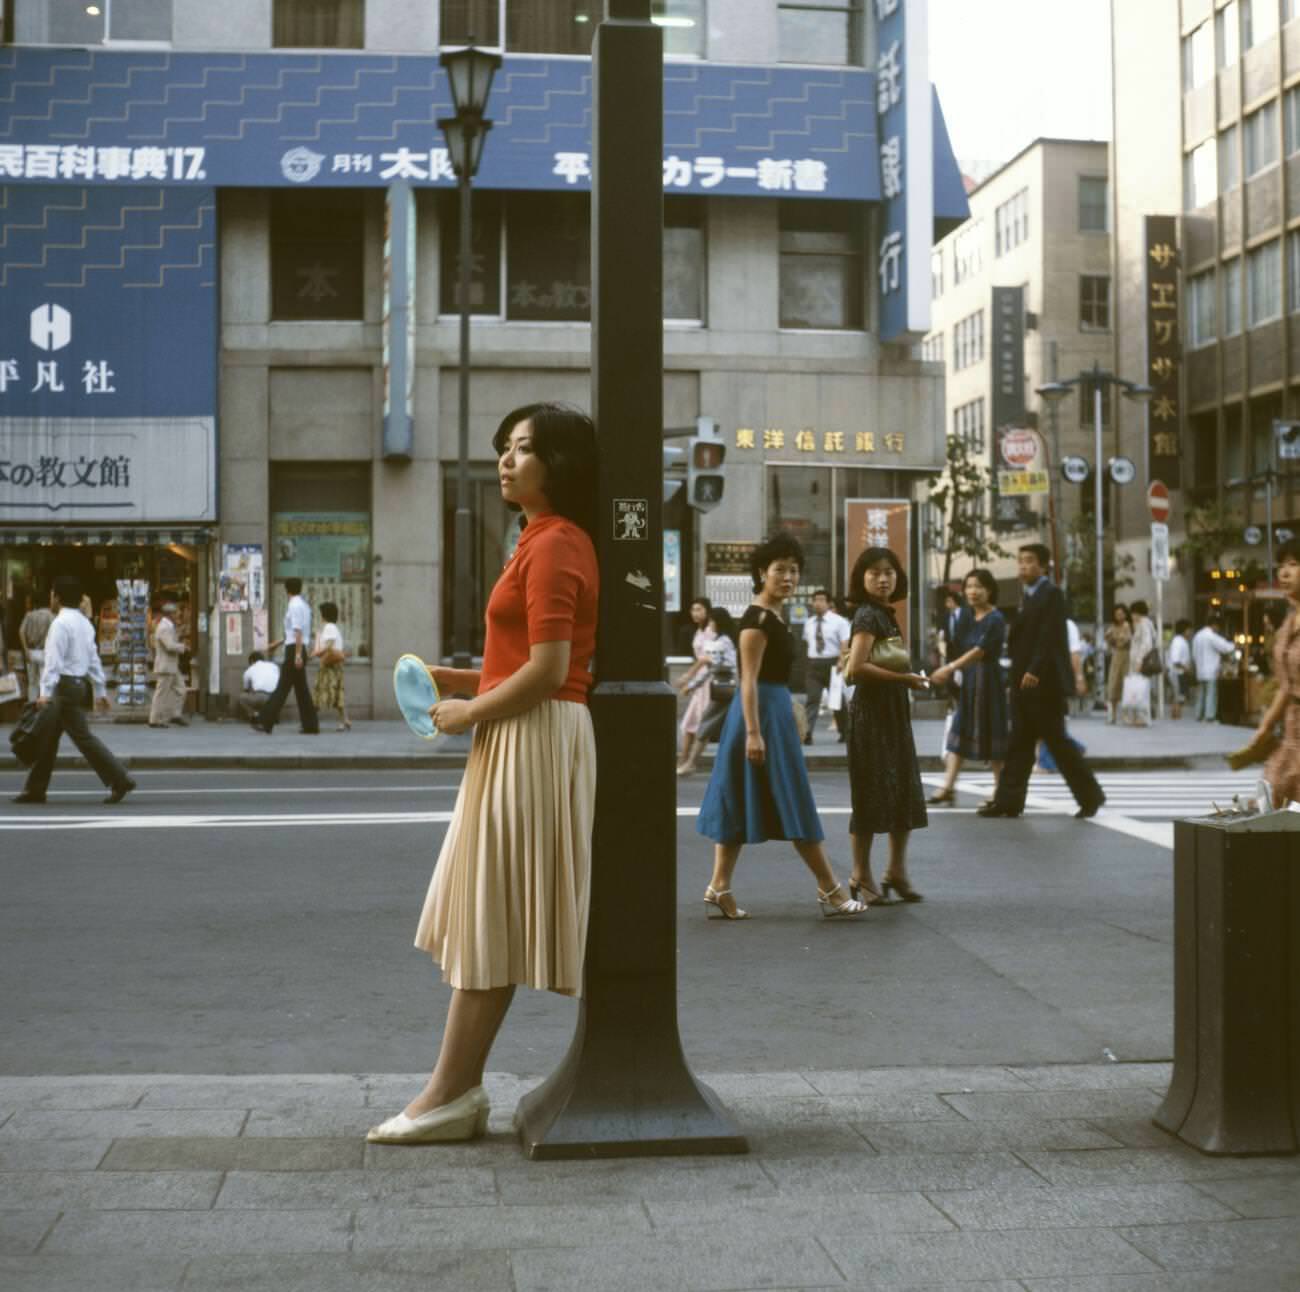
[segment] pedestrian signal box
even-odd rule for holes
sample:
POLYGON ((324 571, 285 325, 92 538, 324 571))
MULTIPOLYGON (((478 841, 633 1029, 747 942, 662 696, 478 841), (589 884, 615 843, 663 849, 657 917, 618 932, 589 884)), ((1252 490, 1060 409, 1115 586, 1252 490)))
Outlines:
POLYGON ((700 512, 707 512, 722 502, 725 483, 724 463, 726 447, 721 438, 717 422, 711 418, 700 417, 697 421, 698 434, 688 442, 688 503, 700 512))

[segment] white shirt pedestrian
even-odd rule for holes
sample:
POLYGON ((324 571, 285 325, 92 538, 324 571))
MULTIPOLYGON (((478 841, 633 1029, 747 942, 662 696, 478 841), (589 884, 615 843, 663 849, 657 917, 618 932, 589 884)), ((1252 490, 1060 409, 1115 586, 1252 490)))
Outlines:
POLYGON ((247 691, 268 694, 273 693, 279 681, 280 669, 274 662, 263 659, 252 664, 245 671, 243 677, 243 689, 247 691))
POLYGON ((849 621, 831 609, 822 615, 810 615, 804 625, 803 634, 809 659, 823 659, 838 660, 843 645, 850 640, 851 628, 849 621))
POLYGON ((66 677, 87 678, 92 682, 96 700, 106 696, 106 679, 96 646, 94 625, 77 609, 64 607, 57 614, 45 639, 45 654, 40 686, 41 697, 51 698, 60 679, 66 677))
POLYGON ((1167 659, 1169 670, 1185 671, 1190 668, 1192 661, 1191 647, 1185 633, 1176 633, 1173 637, 1168 648, 1167 659))
POLYGON ((301 640, 304 648, 310 647, 311 640, 312 610, 304 597, 299 594, 289 597, 284 619, 284 638, 286 653, 292 652, 296 644, 294 632, 301 632, 301 640))
POLYGON ((1195 667, 1197 679, 1201 681, 1215 680, 1219 677, 1222 657, 1234 652, 1235 648, 1232 642, 1222 636, 1207 624, 1194 635, 1191 646, 1191 652, 1195 667))

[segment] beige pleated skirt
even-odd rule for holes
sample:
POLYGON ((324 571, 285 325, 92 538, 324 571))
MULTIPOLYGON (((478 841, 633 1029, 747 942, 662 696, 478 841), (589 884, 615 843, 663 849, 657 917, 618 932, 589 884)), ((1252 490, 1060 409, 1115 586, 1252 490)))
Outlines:
POLYGON ((591 842, 596 788, 595 740, 588 706, 570 701, 547 700, 521 716, 478 724, 452 818, 434 872, 414 942, 441 966, 444 981, 457 989, 480 990, 518 984, 568 995, 580 995, 590 893, 591 842))

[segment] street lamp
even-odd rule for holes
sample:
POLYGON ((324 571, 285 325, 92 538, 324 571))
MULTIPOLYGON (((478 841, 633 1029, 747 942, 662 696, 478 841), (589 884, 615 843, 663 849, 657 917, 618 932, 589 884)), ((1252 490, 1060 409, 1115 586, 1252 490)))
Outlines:
MULTIPOLYGON (((1063 381, 1054 381, 1036 389, 1036 393, 1050 405, 1057 403, 1069 395, 1073 387, 1092 382, 1094 405, 1094 469, 1095 547, 1095 626, 1094 651, 1101 652, 1104 636, 1104 533, 1103 500, 1103 417, 1102 391, 1104 386, 1119 386, 1124 397, 1136 403, 1147 403, 1155 393, 1149 385, 1133 382, 1103 370, 1097 362, 1092 370, 1063 381)), ((1095 668, 1096 703, 1104 708, 1105 687, 1104 668, 1095 668)))
POLYGON ((493 123, 484 116, 494 75, 502 60, 499 54, 477 48, 472 41, 464 48, 444 52, 439 60, 447 75, 456 115, 437 121, 446 141, 450 163, 459 183, 459 253, 458 276, 459 318, 459 392, 457 494, 454 531, 455 557, 453 605, 453 668, 471 669, 471 519, 469 505, 469 431, 470 303, 472 248, 472 180, 478 169, 486 136, 493 123))

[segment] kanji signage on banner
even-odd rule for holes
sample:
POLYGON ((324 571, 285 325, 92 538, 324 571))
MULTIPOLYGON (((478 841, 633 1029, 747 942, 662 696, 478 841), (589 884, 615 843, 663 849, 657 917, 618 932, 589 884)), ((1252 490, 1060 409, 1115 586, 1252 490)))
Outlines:
POLYGON ((1179 320, 1179 295, 1177 221, 1174 216, 1146 216, 1145 221, 1146 299, 1147 325, 1147 382, 1154 392, 1148 407, 1148 470, 1150 477, 1161 479, 1172 488, 1179 488, 1181 476, 1180 452, 1182 419, 1180 389, 1182 354, 1179 320))
MULTIPOLYGON (((845 588, 851 598, 857 599, 861 591, 850 588, 849 583, 854 564, 867 547, 885 547, 894 552, 915 587, 911 548, 911 503, 904 499, 851 499, 844 500, 844 556, 845 588)), ((905 641, 909 639, 909 615, 902 609, 897 619, 905 641)))

